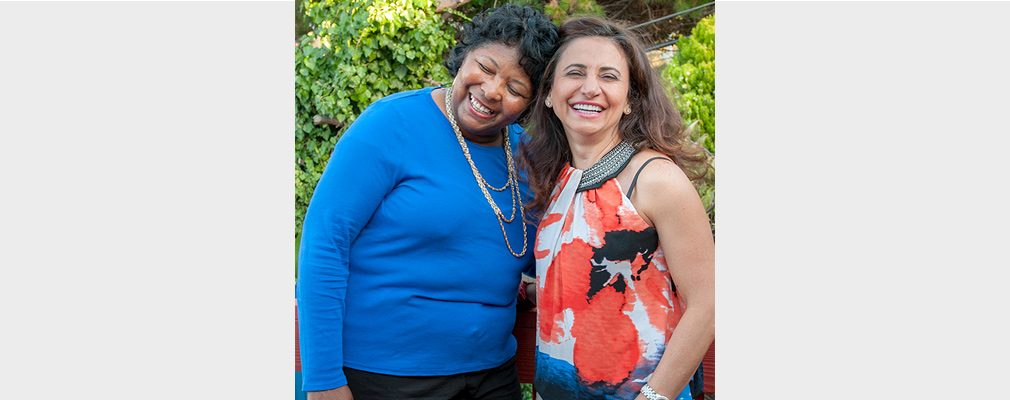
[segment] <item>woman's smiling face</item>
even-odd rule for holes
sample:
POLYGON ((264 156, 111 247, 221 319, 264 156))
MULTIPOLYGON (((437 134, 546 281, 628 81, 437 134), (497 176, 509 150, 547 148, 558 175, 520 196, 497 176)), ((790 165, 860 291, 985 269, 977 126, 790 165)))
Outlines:
POLYGON ((519 63, 519 53, 516 48, 497 43, 491 43, 471 50, 460 67, 454 82, 451 102, 452 112, 463 135, 469 140, 479 143, 493 142, 499 138, 499 134, 505 126, 514 122, 532 101, 533 90, 530 78, 519 63))
POLYGON ((602 134, 617 134, 618 124, 628 105, 627 99, 630 87, 628 62, 624 54, 613 41, 607 38, 593 36, 574 39, 560 54, 554 73, 554 78, 549 97, 555 114, 560 119, 569 140, 578 140, 575 136, 588 136, 602 134))

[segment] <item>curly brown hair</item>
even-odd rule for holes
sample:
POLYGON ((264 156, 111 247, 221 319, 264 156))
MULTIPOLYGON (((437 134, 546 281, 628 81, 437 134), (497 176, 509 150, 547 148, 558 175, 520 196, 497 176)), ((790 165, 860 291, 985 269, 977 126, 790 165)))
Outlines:
POLYGON ((534 197, 526 206, 535 221, 544 212, 562 168, 573 159, 561 120, 544 104, 553 84, 558 60, 571 42, 582 37, 604 37, 612 40, 623 53, 628 61, 630 80, 628 102, 634 112, 621 118, 618 127, 619 134, 639 149, 650 148, 670 157, 693 181, 705 179, 710 166, 705 151, 690 141, 681 115, 669 96, 665 82, 651 64, 639 40, 625 28, 597 17, 574 17, 561 24, 558 48, 548 63, 530 114, 532 125, 529 130, 530 138, 520 147, 519 163, 534 197))

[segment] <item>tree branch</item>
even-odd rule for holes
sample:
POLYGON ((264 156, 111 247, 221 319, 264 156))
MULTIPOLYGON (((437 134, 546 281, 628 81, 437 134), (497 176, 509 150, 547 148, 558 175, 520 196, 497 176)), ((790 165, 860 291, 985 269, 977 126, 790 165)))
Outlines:
POLYGON ((447 9, 455 9, 472 0, 440 0, 438 6, 435 11, 437 12, 441 12, 447 9))
POLYGON ((315 125, 326 124, 332 125, 338 129, 343 127, 344 123, 334 118, 326 116, 317 115, 313 117, 313 122, 315 125))
POLYGON ((428 78, 420 78, 420 80, 424 82, 432 85, 442 87, 440 86, 445 86, 445 83, 428 78))

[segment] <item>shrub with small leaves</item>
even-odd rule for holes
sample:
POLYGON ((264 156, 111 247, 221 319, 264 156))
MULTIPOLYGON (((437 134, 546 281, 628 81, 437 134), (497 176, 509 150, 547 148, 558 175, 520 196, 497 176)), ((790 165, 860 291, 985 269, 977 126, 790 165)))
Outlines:
POLYGON ((437 82, 449 82, 450 78, 442 65, 442 54, 454 45, 453 30, 435 11, 438 0, 304 0, 301 5, 310 31, 300 39, 295 50, 296 96, 296 150, 295 159, 296 211, 296 236, 300 234, 305 212, 315 187, 341 134, 369 104, 389 94, 431 86, 437 82))
MULTIPOLYGON (((677 43, 678 51, 661 73, 674 90, 673 96, 685 120, 692 132, 691 138, 712 155, 714 164, 715 110, 714 90, 715 86, 715 39, 714 14, 700 20, 688 37, 681 37, 677 43)), ((714 229, 715 214, 714 209, 714 170, 709 181, 698 185, 699 193, 707 210, 714 229)))
POLYGON ((549 2, 544 5, 544 13, 552 19, 557 24, 559 24, 571 16, 576 15, 595 15, 601 17, 605 17, 605 10, 594 0, 559 0, 549 2))
POLYGON ((714 103, 715 75, 715 45, 714 16, 708 16, 699 21, 688 37, 681 37, 677 44, 678 51, 662 73, 676 90, 674 95, 686 122, 695 124, 694 129, 705 148, 714 153, 715 116, 714 103))

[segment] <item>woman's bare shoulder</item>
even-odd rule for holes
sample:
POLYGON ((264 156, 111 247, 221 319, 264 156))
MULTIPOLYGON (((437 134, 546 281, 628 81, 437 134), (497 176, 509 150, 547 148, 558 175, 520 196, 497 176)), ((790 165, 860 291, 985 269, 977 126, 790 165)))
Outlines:
POLYGON ((670 190, 679 191, 687 190, 694 191, 694 186, 682 169, 667 156, 657 151, 650 149, 644 149, 634 156, 629 165, 639 175, 637 185, 649 188, 648 192, 652 193, 658 190, 666 191, 670 190), (658 157, 661 159, 653 159, 658 157))

